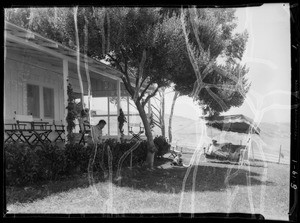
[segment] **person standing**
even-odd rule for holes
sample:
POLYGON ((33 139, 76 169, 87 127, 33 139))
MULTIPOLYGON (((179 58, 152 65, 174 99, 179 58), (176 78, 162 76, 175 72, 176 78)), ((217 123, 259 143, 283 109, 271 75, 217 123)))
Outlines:
POLYGON ((122 136, 124 131, 123 129, 124 123, 127 122, 126 118, 121 108, 120 108, 119 112, 118 121, 119 125, 119 129, 122 136))

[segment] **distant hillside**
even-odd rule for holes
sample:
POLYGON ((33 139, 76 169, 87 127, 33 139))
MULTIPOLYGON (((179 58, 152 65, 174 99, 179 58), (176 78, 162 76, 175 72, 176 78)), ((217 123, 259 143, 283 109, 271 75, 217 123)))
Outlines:
MULTIPOLYGON (((201 125, 200 121, 191 119, 185 117, 177 116, 173 116, 172 125, 172 130, 173 142, 182 145, 190 146, 191 145, 195 146, 199 144, 200 140, 202 140, 206 143, 210 143, 212 138, 216 139, 220 142, 230 142, 234 144, 246 144, 248 137, 246 134, 241 134, 230 132, 223 132, 211 127, 205 125, 201 125)), ((259 141, 262 143, 262 148, 264 152, 276 155, 279 153, 279 149, 281 144, 282 151, 285 157, 289 157, 290 151, 290 123, 265 123, 260 123, 259 128, 261 129, 260 136, 254 135, 251 136, 252 142, 252 146, 255 151, 260 151, 259 141)), ((117 134, 117 117, 112 117, 110 121, 111 128, 110 129, 111 134, 117 134)), ((169 115, 165 115, 166 137, 168 138, 169 115)), ((153 136, 161 135, 161 130, 155 126, 153 136)), ((97 123, 101 118, 99 117, 94 119, 97 123)), ((106 132, 107 128, 103 131, 106 132)))
MULTIPOLYGON (((196 121, 188 118, 178 116, 174 116, 172 123, 173 142, 176 142, 181 145, 197 145, 201 139, 208 144, 213 138, 221 142, 230 142, 234 144, 246 144, 248 137, 246 134, 241 134, 230 132, 223 132, 211 127, 207 126, 201 126, 200 121, 196 121)), ((289 157, 290 151, 290 128, 289 123, 260 123, 259 127, 261 130, 260 136, 256 135, 251 135, 253 149, 257 152, 261 151, 260 150, 259 142, 262 142, 262 150, 267 153, 277 155, 279 152, 280 146, 281 144, 282 152, 285 155, 286 159, 289 157)), ((168 123, 169 115, 166 115, 165 119, 166 129, 166 137, 168 137, 168 123)), ((160 129, 156 127, 154 130, 154 135, 161 135, 160 129)))

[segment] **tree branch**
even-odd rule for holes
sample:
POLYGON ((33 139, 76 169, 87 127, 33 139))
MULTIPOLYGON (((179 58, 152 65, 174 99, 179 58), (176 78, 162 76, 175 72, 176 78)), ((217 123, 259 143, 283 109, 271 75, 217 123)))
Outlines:
POLYGON ((133 89, 132 88, 130 84, 131 83, 128 83, 124 76, 121 78, 127 91, 128 91, 131 97, 135 96, 134 95, 133 89))
POLYGON ((144 102, 142 102, 142 106, 144 107, 151 97, 152 97, 156 94, 160 87, 158 85, 157 87, 152 93, 147 96, 144 102))
POLYGON ((146 77, 142 79, 141 85, 142 87, 145 81, 148 77, 146 75, 146 77))
POLYGON ((134 97, 134 93, 135 93, 131 84, 128 74, 128 69, 127 60, 122 48, 120 48, 122 55, 124 59, 124 71, 123 69, 118 60, 117 60, 110 55, 108 53, 107 55, 115 62, 122 73, 124 75, 121 78, 124 84, 126 89, 129 93, 132 98, 134 97))
POLYGON ((140 80, 143 76, 144 67, 146 59, 146 51, 145 49, 143 50, 142 59, 139 65, 139 70, 137 78, 137 83, 136 87, 140 87, 139 88, 141 87, 140 82, 140 80))
POLYGON ((140 96, 139 95, 138 100, 141 100, 144 96, 145 93, 152 83, 150 82, 149 82, 142 92, 140 96))
POLYGON ((141 83, 141 79, 143 76, 144 65, 146 60, 146 51, 144 48, 143 52, 141 62, 140 62, 136 78, 136 84, 135 88, 134 101, 138 100, 142 100, 140 99, 143 97, 139 96, 139 92, 141 88, 140 81, 141 83))
POLYGON ((119 61, 114 58, 109 54, 105 54, 108 55, 111 59, 112 60, 116 63, 116 64, 122 73, 124 73, 124 71, 122 67, 119 63, 119 61))

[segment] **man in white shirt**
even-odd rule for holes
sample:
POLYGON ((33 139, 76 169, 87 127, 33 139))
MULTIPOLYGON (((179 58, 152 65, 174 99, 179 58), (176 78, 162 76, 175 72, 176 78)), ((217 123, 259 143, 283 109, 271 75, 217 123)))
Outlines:
POLYGON ((91 127, 91 135, 90 137, 92 138, 92 142, 95 144, 100 144, 102 139, 102 130, 106 124, 105 120, 100 120, 98 124, 94 126, 91 127))
POLYGON ((207 153, 208 154, 210 155, 219 149, 218 145, 219 146, 219 144, 217 142, 217 140, 212 140, 212 144, 209 145, 207 153))
POLYGON ((207 154, 210 155, 216 155, 226 158, 228 158, 229 154, 228 152, 223 152, 222 149, 223 146, 227 145, 227 143, 223 144, 221 144, 217 143, 217 140, 212 140, 212 144, 209 145, 211 146, 209 146, 207 154))

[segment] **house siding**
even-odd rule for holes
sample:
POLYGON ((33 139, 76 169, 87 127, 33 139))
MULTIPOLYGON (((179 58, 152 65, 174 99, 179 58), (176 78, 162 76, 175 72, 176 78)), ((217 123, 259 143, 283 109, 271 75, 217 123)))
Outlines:
MULTIPOLYGON (((64 116, 63 95, 62 64, 60 68, 55 70, 49 65, 45 62, 38 60, 38 59, 16 51, 8 50, 6 55, 5 68, 5 75, 4 79, 5 87, 4 96, 5 100, 4 119, 13 119, 15 110, 17 114, 27 115, 27 84, 38 85, 40 90, 40 103, 43 99, 43 87, 48 87, 54 89, 54 104, 55 108, 54 113, 54 119, 59 120, 63 119, 64 116), (61 70, 61 72, 57 71, 61 70)), ((43 115, 43 102, 40 106, 40 118, 44 119, 43 115)))

